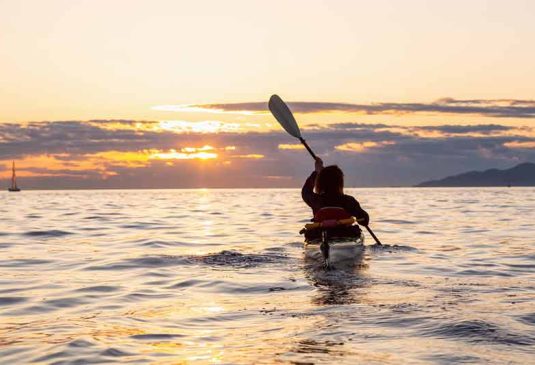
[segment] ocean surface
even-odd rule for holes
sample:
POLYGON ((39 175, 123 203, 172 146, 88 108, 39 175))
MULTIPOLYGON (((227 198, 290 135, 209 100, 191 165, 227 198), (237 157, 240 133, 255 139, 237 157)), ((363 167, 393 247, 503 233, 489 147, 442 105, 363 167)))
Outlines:
POLYGON ((305 261, 299 230, 311 214, 301 201, 299 190, 137 190, 0 192, 0 364, 78 364, 101 363, 156 364, 447 364, 468 363, 535 364, 535 188, 387 188, 349 190, 370 214, 374 231, 386 246, 379 248, 368 236, 363 257, 352 266, 326 271, 305 261))

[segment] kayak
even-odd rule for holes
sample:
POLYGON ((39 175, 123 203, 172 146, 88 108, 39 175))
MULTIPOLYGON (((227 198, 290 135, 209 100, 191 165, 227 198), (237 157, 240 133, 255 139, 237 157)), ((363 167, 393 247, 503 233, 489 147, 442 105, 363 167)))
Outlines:
POLYGON ((356 237, 336 237, 328 240, 328 258, 325 257, 325 249, 322 250, 322 240, 320 239, 305 241, 304 246, 306 259, 311 259, 317 261, 325 261, 326 266, 329 266, 338 263, 353 261, 361 256, 364 251, 364 236, 362 233, 356 237))
POLYGON ((299 232, 305 235, 305 253, 307 259, 321 260, 326 268, 331 267, 333 263, 353 261, 363 253, 364 249, 364 237, 359 227, 356 223, 356 218, 350 215, 342 208, 334 207, 324 207, 315 214, 314 221, 305 225, 305 227, 299 232))

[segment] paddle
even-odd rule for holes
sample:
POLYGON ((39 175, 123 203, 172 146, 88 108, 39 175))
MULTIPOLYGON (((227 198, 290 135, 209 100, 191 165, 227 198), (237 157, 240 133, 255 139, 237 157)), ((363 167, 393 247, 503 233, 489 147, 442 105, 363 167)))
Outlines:
POLYGON ((302 137, 299 127, 293 115, 288 107, 281 98, 277 95, 271 95, 268 105, 270 110, 273 115, 281 125, 289 134, 298 139, 305 147, 312 157, 313 157, 316 161, 317 157, 302 137))
MULTIPOLYGON (((312 157, 313 157, 316 161, 317 157, 312 150, 308 145, 302 136, 298 125, 292 113, 289 108, 283 100, 277 95, 272 95, 268 103, 268 107, 273 115, 284 129, 287 132, 292 136, 298 139, 305 147, 312 157)), ((382 245, 382 244, 377 237, 370 228, 366 225, 365 227, 378 245, 382 245)))
POLYGON ((374 239, 376 243, 376 244, 381 245, 382 245, 382 244, 374 233, 368 225, 365 226, 365 227, 370 234, 374 239))

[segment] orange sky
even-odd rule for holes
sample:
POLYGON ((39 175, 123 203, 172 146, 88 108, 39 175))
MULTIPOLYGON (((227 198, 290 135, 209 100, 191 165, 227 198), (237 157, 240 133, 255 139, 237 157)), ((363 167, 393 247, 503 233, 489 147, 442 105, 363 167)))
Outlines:
MULTIPOLYGON (((270 1, 231 0, 227 1, 117 0, 42 0, 8 1, 0 1, 0 67, 2 74, 0 93, 0 122, 51 120, 77 120, 122 118, 148 120, 213 120, 212 114, 164 112, 152 108, 161 105, 263 101, 276 91, 289 101, 322 101, 359 103, 382 102, 430 102, 445 97, 461 99, 531 99, 535 91, 535 74, 531 71, 535 60, 535 50, 530 45, 535 35, 535 3, 529 0, 417 1, 274 0, 270 1)), ((228 114, 218 116, 218 120, 235 123, 270 122, 269 116, 248 117, 228 114)), ((349 120, 347 115, 308 115, 301 117, 304 123, 349 120)), ((414 124, 445 123, 442 117, 420 115, 410 119, 414 124)), ((450 123, 477 123, 477 118, 451 117, 450 123)), ((394 122, 409 122, 408 118, 400 116, 394 122)), ((359 118, 370 122, 377 121, 377 117, 359 118)), ((509 125, 521 122, 508 120, 509 125)))
POLYGON ((445 173, 471 167, 502 166, 531 159, 535 146, 533 129, 535 84, 535 49, 530 46, 535 35, 535 2, 526 0, 422 1, 273 0, 185 1, 159 0, 37 0, 15 1, 0 0, 0 69, 2 73, 0 92, 0 132, 0 177, 8 179, 11 160, 18 160, 19 178, 38 186, 63 176, 94 187, 107 179, 118 186, 154 173, 156 177, 184 165, 184 175, 171 175, 187 186, 220 180, 222 185, 245 184, 268 185, 275 179, 294 187, 305 169, 295 165, 307 153, 282 131, 274 119, 262 106, 274 92, 279 94, 295 109, 297 120, 325 158, 369 169, 371 178, 353 180, 370 184, 405 184, 434 174, 433 165, 420 169, 422 154, 430 160, 447 158, 445 173), (411 167, 395 167, 391 176, 383 175, 381 166, 398 158, 411 167), (454 130, 451 126, 474 126, 473 130, 454 130), (236 103, 249 106, 236 110, 236 103), (63 124, 44 121, 72 121, 63 124), (366 123, 368 128, 354 127, 366 123), (493 128, 478 125, 500 125, 493 128))

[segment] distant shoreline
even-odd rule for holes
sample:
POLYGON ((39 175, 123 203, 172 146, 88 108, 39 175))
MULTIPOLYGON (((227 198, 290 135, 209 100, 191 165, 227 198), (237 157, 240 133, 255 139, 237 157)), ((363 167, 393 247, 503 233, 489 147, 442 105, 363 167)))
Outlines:
POLYGON ((418 187, 483 187, 502 186, 506 187, 519 186, 535 186, 535 163, 525 162, 511 168, 502 170, 494 168, 481 171, 470 171, 436 180, 425 181, 416 185, 418 187))

